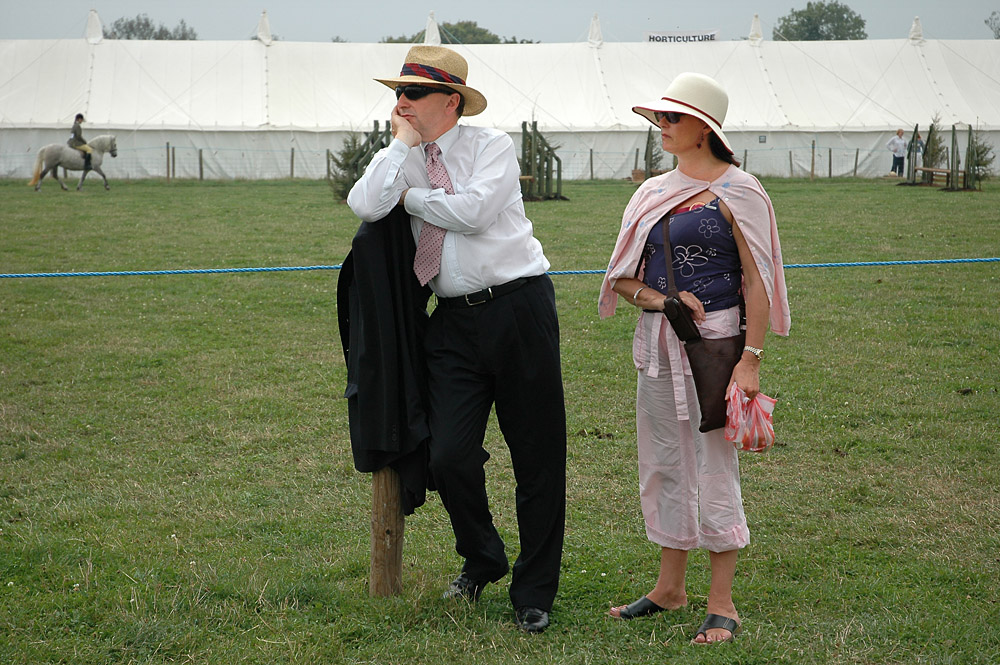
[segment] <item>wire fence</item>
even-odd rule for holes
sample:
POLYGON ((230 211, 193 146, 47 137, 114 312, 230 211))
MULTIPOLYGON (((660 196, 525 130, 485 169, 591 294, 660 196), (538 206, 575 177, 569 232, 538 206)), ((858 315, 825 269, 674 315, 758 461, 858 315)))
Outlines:
MULTIPOLYGON (((332 138, 328 141, 296 141, 293 147, 240 147, 177 145, 166 142, 161 145, 126 146, 119 140, 117 159, 105 157, 103 168, 111 181, 144 179, 225 180, 323 179, 330 177, 333 170, 331 159, 343 146, 342 138, 332 138)), ((734 152, 745 170, 760 176, 790 178, 879 177, 888 173, 892 158, 888 151, 819 144, 801 144, 779 147, 741 147, 736 143, 734 152)), ((606 179, 631 179, 639 176, 634 171, 645 170, 645 149, 638 147, 621 150, 590 148, 578 141, 564 142, 556 151, 561 161, 565 180, 606 179)), ((0 152, 0 178, 31 178, 39 146, 32 146, 22 152, 0 152)), ((668 154, 661 154, 659 168, 665 170, 673 168, 673 158, 668 154)), ((561 137, 552 139, 557 146, 561 143, 561 137)), ((516 137, 515 145, 520 146, 520 139, 516 137)), ((637 139, 636 146, 645 144, 637 139)))

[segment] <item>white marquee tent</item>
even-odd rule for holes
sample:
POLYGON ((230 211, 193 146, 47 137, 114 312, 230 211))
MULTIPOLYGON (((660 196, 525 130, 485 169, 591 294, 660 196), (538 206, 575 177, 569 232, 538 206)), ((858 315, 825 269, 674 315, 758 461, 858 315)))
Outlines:
MULTIPOLYGON (((883 176, 891 161, 884 144, 898 128, 925 130, 935 115, 946 129, 957 123, 966 138, 969 125, 977 127, 994 146, 1000 145, 1000 40, 923 40, 918 19, 905 39, 826 42, 776 42, 763 40, 755 17, 747 40, 692 43, 604 43, 596 15, 587 42, 575 43, 456 46, 470 65, 469 84, 488 96, 488 110, 469 121, 510 131, 518 145, 522 122, 534 120, 551 143, 558 145, 566 178, 627 177, 635 164, 636 150, 644 147, 648 125, 630 106, 659 96, 676 73, 696 70, 718 79, 732 99, 724 128, 749 171, 768 176, 808 175, 814 163, 817 174, 883 176)), ((76 112, 86 114, 85 136, 115 133, 120 156, 106 167, 111 179, 163 177, 167 169, 166 144, 175 149, 175 176, 217 178, 264 178, 325 176, 327 150, 337 151, 349 132, 370 130, 376 120, 384 123, 394 100, 391 91, 371 79, 397 73, 408 44, 300 43, 271 40, 266 15, 262 15, 257 39, 240 41, 132 41, 103 39, 100 21, 92 11, 86 38, 75 40, 0 40, 0 177, 29 177, 37 149, 48 143, 65 141, 76 112)), ((433 43, 438 34, 431 16, 426 39, 433 43)))

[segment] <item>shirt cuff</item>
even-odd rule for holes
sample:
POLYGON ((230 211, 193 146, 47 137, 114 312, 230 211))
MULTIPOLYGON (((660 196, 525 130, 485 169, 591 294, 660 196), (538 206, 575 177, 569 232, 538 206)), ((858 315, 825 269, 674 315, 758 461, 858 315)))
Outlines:
POLYGON ((426 200, 429 194, 434 190, 427 188, 408 188, 404 202, 404 207, 407 212, 412 215, 420 218, 426 220, 426 200))
POLYGON ((390 143, 388 147, 387 155, 394 163, 401 164, 406 158, 411 148, 399 139, 395 137, 390 143))

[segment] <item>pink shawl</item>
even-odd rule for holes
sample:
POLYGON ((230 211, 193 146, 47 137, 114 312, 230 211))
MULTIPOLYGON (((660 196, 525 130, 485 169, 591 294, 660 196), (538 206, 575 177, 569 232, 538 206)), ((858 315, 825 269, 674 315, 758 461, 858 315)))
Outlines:
POLYGON ((765 286, 770 305, 769 326, 774 333, 787 336, 790 328, 790 314, 775 215, 769 198, 757 178, 732 165, 722 176, 713 182, 692 179, 677 169, 645 181, 633 196, 624 212, 621 229, 600 292, 598 310, 602 319, 615 314, 618 295, 611 287, 618 278, 636 277, 648 233, 667 212, 701 191, 708 190, 725 202, 748 243, 765 286))

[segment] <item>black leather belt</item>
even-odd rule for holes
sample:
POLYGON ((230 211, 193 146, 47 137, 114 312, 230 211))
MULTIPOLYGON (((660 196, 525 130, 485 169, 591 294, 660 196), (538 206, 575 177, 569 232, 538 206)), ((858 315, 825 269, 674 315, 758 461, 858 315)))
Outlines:
POLYGON ((450 308, 460 308, 473 306, 483 304, 512 292, 536 278, 537 277, 529 277, 518 279, 499 285, 461 296, 446 298, 438 297, 437 300, 438 305, 450 308))

